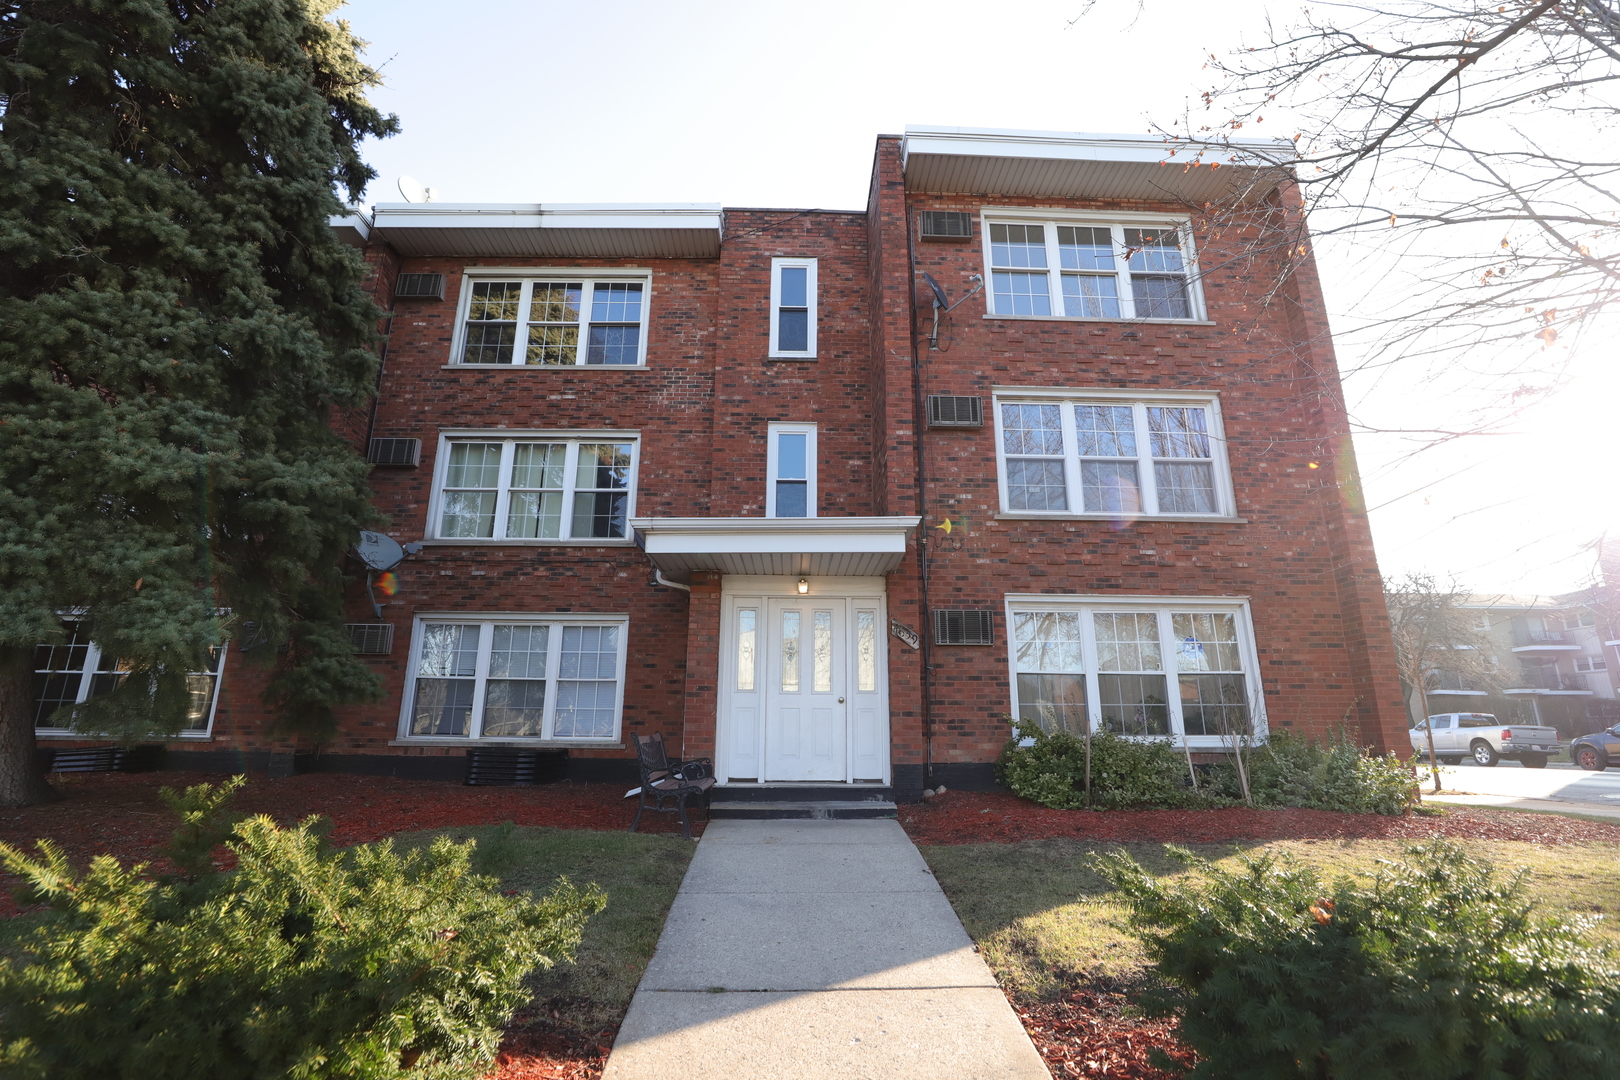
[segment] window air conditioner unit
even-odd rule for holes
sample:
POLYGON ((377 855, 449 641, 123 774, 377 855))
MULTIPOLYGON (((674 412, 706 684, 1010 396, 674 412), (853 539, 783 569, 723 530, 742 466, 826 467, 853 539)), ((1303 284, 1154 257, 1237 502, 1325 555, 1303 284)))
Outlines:
POLYGON ((403 273, 397 277, 394 294, 397 299, 445 299, 445 276, 437 273, 403 273))
POLYGON ((931 395, 927 398, 928 412, 928 427, 933 428, 962 427, 981 427, 983 423, 981 398, 974 396, 931 395))
POLYGON ((359 655, 387 655, 391 654, 394 632, 394 625, 389 623, 354 623, 346 625, 354 652, 359 655))
POLYGON ((922 211, 920 215, 920 238, 926 240, 971 240, 973 234, 971 214, 966 212, 948 211, 922 211))
POLYGON ((935 645, 994 645, 993 611, 989 609, 943 609, 934 611, 935 645))
POLYGON ((421 440, 408 438, 373 438, 370 442, 367 457, 368 462, 381 466, 392 466, 415 467, 420 463, 421 440))

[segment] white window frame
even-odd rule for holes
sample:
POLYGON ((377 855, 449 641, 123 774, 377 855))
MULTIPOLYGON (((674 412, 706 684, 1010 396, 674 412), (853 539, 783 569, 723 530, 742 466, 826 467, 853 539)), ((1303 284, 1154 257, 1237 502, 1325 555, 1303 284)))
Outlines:
POLYGON ((1109 511, 1075 510, 1083 506, 1079 446, 1074 413, 1075 405, 1132 405, 1136 434, 1138 475, 1142 496, 1142 508, 1136 516, 1144 519, 1209 521, 1236 520, 1235 496, 1218 393, 1161 392, 1107 388, 1040 388, 996 386, 993 391, 995 451, 1001 517, 1024 518, 1113 520, 1120 515, 1109 511), (1201 407, 1207 411, 1216 510, 1211 514, 1159 513, 1151 449, 1144 410, 1148 407, 1201 407), (1008 503, 1008 484, 1002 406, 1019 404, 1059 404, 1064 444, 1064 465, 1068 511, 1012 509, 1008 503))
MULTIPOLYGON (((166 738, 178 741, 211 741, 213 725, 222 689, 229 642, 221 642, 215 669, 210 672, 189 672, 188 675, 200 675, 212 677, 213 689, 205 723, 202 729, 187 729, 166 738)), ((101 647, 92 640, 88 642, 84 665, 80 672, 80 683, 73 705, 82 704, 90 699, 90 692, 102 655, 101 647)), ((93 737, 94 733, 59 727, 34 727, 36 737, 55 738, 81 738, 93 737)), ((38 671, 31 667, 31 673, 38 671)), ((30 706, 34 702, 31 695, 30 706)))
POLYGON ((430 612, 415 615, 398 725, 397 744, 421 745, 620 746, 622 739, 628 651, 629 614, 563 613, 430 612), (560 679, 559 674, 563 627, 615 626, 621 629, 616 672, 617 688, 612 736, 585 738, 555 738, 553 732, 560 679), (548 637, 546 692, 541 736, 482 736, 481 732, 495 625, 550 626, 552 630, 548 637), (481 627, 474 679, 475 687, 467 736, 411 734, 411 725, 421 653, 427 624, 477 625, 481 627))
POLYGON ((1193 750, 1232 750, 1231 740, 1218 735, 1185 735, 1171 614, 1228 614, 1234 617, 1254 740, 1264 742, 1269 732, 1261 674, 1248 598, 1219 598, 1188 596, 1121 596, 1086 594, 1005 594, 1004 611, 1011 715, 1019 716, 1018 675, 1014 614, 1021 612, 1075 612, 1079 614, 1088 721, 1094 731, 1101 729, 1101 706, 1093 613, 1156 613, 1170 730, 1169 736, 1123 736, 1140 741, 1167 740, 1178 747, 1184 743, 1193 750))
POLYGON ((647 367, 652 289, 652 273, 649 269, 632 267, 510 268, 477 267, 464 269, 458 302, 452 346, 446 367, 468 369, 575 370, 634 370, 647 367), (529 365, 524 359, 527 342, 528 313, 534 284, 549 283, 581 283, 586 286, 581 301, 580 337, 574 365, 529 365), (592 292, 598 284, 639 283, 643 285, 640 318, 639 350, 636 364, 586 364, 592 292), (517 281, 522 282, 516 338, 510 361, 498 363, 462 363, 468 332, 468 324, 474 282, 517 281))
POLYGON ((785 433, 806 435, 806 460, 807 518, 815 518, 817 514, 817 425, 798 423, 773 423, 768 424, 766 507, 766 518, 778 518, 776 502, 778 473, 778 436, 785 433))
POLYGON ((817 354, 818 292, 817 283, 818 259, 812 258, 772 257, 771 264, 769 347, 768 357, 780 359, 815 359, 817 354), (781 271, 784 267, 807 268, 807 350, 787 351, 779 348, 779 314, 781 307, 781 271))
MULTIPOLYGON (((1068 214, 1043 208, 987 207, 981 210, 980 232, 986 291, 986 318, 1051 320, 1085 322, 1140 322, 1188 325, 1208 322, 1189 215, 1121 211, 1068 214), (994 298, 991 234, 991 224, 1043 225, 1046 250, 1048 294, 1055 311, 1063 306, 1062 273, 1057 231, 1058 227, 1110 228, 1114 242, 1115 276, 1119 294, 1120 314, 1117 318, 1060 314, 1042 316, 1004 313, 993 310, 994 298), (1137 318, 1123 230, 1127 228, 1176 229, 1184 262, 1189 312, 1189 318, 1137 318)), ((1040 267, 1020 272, 1043 273, 1040 267)))
POLYGON ((1573 660, 1575 672, 1584 673, 1606 672, 1608 668, 1606 657, 1599 655, 1577 655, 1573 660), (1581 666, 1584 661, 1586 666, 1581 666))
POLYGON ((634 516, 639 475, 640 435, 638 431, 575 430, 555 431, 500 429, 448 429, 441 431, 435 463, 429 513, 424 536, 427 543, 449 545, 624 546, 634 544, 633 531, 627 522, 634 516), (631 461, 625 513, 625 537, 580 538, 470 537, 448 537, 441 535, 445 483, 450 460, 450 446, 457 443, 503 443, 494 516, 497 530, 504 529, 510 504, 511 480, 517 443, 567 443, 564 471, 563 520, 571 530, 572 507, 579 444, 602 442, 630 443, 631 461))

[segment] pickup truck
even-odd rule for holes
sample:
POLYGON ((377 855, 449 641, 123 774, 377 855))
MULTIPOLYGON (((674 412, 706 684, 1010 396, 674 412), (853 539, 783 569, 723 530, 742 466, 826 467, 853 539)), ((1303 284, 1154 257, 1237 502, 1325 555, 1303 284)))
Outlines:
MULTIPOLYGON (((1519 760, 1526 768, 1544 768, 1550 755, 1561 749, 1556 728, 1502 723, 1491 713, 1446 713, 1427 717, 1427 726, 1432 727, 1435 755, 1444 764, 1458 764, 1464 756, 1472 756, 1480 766, 1494 767, 1502 758, 1519 760)), ((1420 720, 1409 732, 1414 751, 1425 756, 1428 750, 1428 735, 1425 722, 1420 720)))

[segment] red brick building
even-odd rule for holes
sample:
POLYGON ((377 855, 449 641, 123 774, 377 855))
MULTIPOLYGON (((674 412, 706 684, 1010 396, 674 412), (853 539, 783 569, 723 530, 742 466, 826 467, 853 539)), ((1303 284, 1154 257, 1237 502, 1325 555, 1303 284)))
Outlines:
MULTIPOLYGON (((1404 748, 1404 714, 1319 285, 1307 260, 1266 305, 1257 294, 1275 275, 1235 254, 1255 236, 1205 231, 1189 208, 1217 195, 1242 168, 1165 166, 1159 139, 914 128, 878 139, 865 212, 673 206, 387 204, 335 224, 366 256, 390 326, 380 392, 365 433, 387 535, 412 546, 378 620, 362 590, 351 597, 358 641, 388 686, 384 702, 347 710, 321 767, 460 778, 469 746, 567 748, 575 776, 630 775, 629 734, 660 731, 687 755, 712 756, 724 786, 796 781, 892 787, 902 798, 930 784, 986 785, 1014 714, 1079 730, 1087 722, 1219 754, 1225 731, 1350 727, 1376 749, 1404 748), (931 344, 936 300, 926 273, 950 305, 931 344)), ((195 731, 170 746, 171 760, 257 763, 295 747, 270 740, 255 671, 226 648, 220 672, 199 676, 195 731)), ((94 692, 94 647, 41 662, 58 700, 94 692)), ((1287 183, 1264 195, 1284 220, 1299 206, 1287 183)))

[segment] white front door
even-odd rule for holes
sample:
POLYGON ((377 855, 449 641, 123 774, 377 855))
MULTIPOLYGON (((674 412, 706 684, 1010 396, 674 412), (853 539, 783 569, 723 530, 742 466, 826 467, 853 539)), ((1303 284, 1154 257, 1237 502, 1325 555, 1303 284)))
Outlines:
POLYGON ((765 630, 766 661, 765 714, 766 781, 843 781, 847 779, 848 702, 845 686, 846 605, 842 598, 805 598, 768 600, 766 607, 765 630))
POLYGON ((782 595, 794 585, 792 579, 752 578, 741 582, 747 589, 730 593, 724 606, 717 738, 718 766, 723 782, 888 782, 887 656, 881 592, 832 591, 839 585, 872 587, 863 579, 817 580, 809 594, 782 595))

